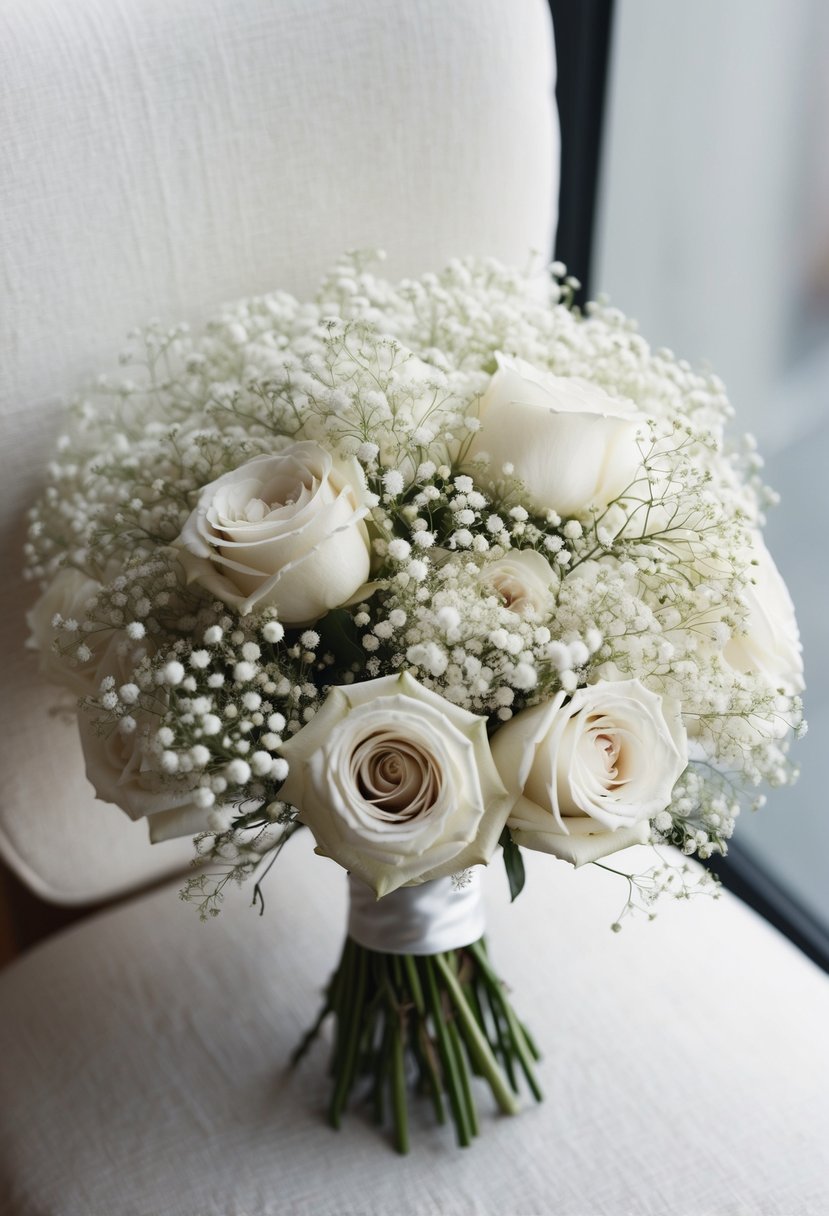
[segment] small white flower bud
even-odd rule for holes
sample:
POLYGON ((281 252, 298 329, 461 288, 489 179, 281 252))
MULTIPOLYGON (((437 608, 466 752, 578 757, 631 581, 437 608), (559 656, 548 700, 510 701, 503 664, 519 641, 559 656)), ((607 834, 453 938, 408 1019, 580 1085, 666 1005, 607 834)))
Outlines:
POLYGON ((383 474, 382 480, 385 491, 390 496, 395 497, 402 493, 404 486, 404 480, 402 474, 397 470, 389 470, 383 474))
POLYGON ((229 781, 238 785, 244 785, 249 781, 251 774, 251 770, 250 766, 246 761, 237 758, 229 762, 225 768, 225 773, 229 781))
POLYGON ((259 750, 253 753, 250 758, 250 766, 254 774, 261 777, 267 775, 271 770, 273 761, 271 756, 267 751, 259 750))
POLYGON ((232 808, 228 807, 216 807, 209 815, 207 819, 208 825, 213 832, 220 833, 224 833, 230 828, 232 820, 232 808))
POLYGON ((580 640, 576 640, 568 644, 568 648, 570 656, 570 665, 574 668, 583 666, 588 662, 589 656, 589 652, 587 646, 580 640))
POLYGON ((161 765, 162 771, 168 774, 173 774, 177 772, 179 768, 179 758, 177 752, 166 750, 161 754, 161 765))

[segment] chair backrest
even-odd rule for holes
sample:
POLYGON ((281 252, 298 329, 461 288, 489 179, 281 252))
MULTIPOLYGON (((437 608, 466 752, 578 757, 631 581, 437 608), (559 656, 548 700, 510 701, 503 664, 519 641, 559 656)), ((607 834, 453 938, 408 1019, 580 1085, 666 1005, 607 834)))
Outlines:
POLYGON ((86 902, 125 892, 183 864, 190 842, 148 846, 145 827, 94 801, 83 774, 73 721, 49 713, 57 694, 39 680, 34 659, 23 651, 24 611, 35 591, 18 576, 25 510, 38 489, 64 397, 113 365, 128 330, 152 316, 198 323, 225 301, 275 287, 307 295, 327 265, 347 248, 383 246, 392 276, 437 269, 451 256, 477 252, 523 263, 531 250, 551 251, 558 180, 552 30, 545 0, 266 0, 0 0, 0 300, 3 346, 0 374, 0 527, 3 551, 4 693, 0 737, 0 853, 38 894, 61 903, 86 902))

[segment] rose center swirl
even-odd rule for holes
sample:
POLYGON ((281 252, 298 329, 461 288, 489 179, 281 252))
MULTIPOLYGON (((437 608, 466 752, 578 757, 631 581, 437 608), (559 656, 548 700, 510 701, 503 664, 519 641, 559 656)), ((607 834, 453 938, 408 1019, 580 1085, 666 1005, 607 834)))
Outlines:
POLYGON ((440 778, 432 758, 414 743, 379 731, 367 737, 355 749, 352 756, 351 770, 354 783, 360 795, 373 809, 376 817, 407 821, 429 813, 440 792, 440 778))
POLYGON ((253 523, 262 521, 272 512, 281 508, 296 506, 304 494, 312 495, 315 490, 314 480, 309 474, 293 483, 279 488, 265 498, 254 496, 247 502, 240 513, 242 519, 253 523))
POLYGON ((617 776, 616 762, 619 752, 619 746, 618 741, 608 734, 603 733, 599 733, 594 736, 594 740, 600 754, 609 777, 614 778, 617 776))
POLYGON ((625 754, 621 740, 617 732, 599 729, 592 733, 592 738, 603 774, 603 778, 606 782, 609 789, 618 789, 627 784, 628 780, 625 770, 625 754))

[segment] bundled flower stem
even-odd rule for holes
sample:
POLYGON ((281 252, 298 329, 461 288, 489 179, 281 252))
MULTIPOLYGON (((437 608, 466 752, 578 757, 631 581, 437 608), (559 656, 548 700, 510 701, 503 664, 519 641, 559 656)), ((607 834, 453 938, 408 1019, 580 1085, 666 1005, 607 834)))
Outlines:
POLYGON ((310 1047, 328 1014, 335 1015, 335 1039, 331 1062, 333 1084, 328 1121, 337 1129, 355 1088, 364 1080, 376 1123, 382 1124, 390 1110, 395 1148, 404 1155, 409 1149, 407 1093, 410 1077, 418 1091, 431 1097, 437 1123, 444 1124, 449 1111, 460 1147, 468 1146, 480 1130, 473 1092, 472 1075, 486 1081, 502 1113, 518 1114, 519 1076, 523 1077, 538 1102, 543 1098, 533 1067, 539 1056, 531 1037, 512 1009, 503 984, 489 963, 484 938, 465 947, 432 955, 392 954, 370 950, 348 937, 318 1018, 299 1045, 292 1060, 296 1064, 310 1047))

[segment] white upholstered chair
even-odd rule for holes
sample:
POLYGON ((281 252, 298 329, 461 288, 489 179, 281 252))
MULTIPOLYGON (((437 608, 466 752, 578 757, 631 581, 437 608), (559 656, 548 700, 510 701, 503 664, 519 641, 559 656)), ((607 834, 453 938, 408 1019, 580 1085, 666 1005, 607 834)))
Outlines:
POLYGON ((826 1049, 829 991, 825 976, 733 899, 669 907, 654 924, 607 932, 624 895, 604 873, 578 872, 533 855, 526 893, 508 910, 499 866, 488 877, 492 947, 544 1049, 545 1104, 509 1121, 486 1113, 484 1135, 470 1150, 456 1151, 450 1129, 417 1126, 412 1156, 400 1161, 356 1110, 339 1136, 323 1125, 323 1048, 290 1075, 286 1056, 311 1015, 343 936, 344 876, 298 837, 280 860, 266 917, 258 919, 241 898, 206 927, 175 898, 190 842, 148 846, 143 828, 90 798, 71 724, 49 713, 53 698, 22 648, 27 590, 17 577, 23 515, 47 458, 60 395, 111 364, 126 331, 151 315, 197 322, 225 300, 278 285, 306 295, 327 263, 346 247, 383 245, 391 274, 423 271, 462 253, 490 253, 510 261, 550 248, 558 177, 551 30, 544 0, 116 0, 0 0, 0 288, 3 292, 0 515, 3 532, 4 701, 0 739, 0 851, 7 865, 40 896, 69 905, 132 897, 33 949, 0 974, 0 1215, 5 1216, 456 1216, 753 1216, 818 1216, 829 1209, 829 1067, 826 1049))
POLYGON ((550 251, 557 193, 557 130, 554 119, 552 46, 545 0, 413 1, 399 6, 376 0, 82 0, 0 0, 0 280, 3 348, 0 363, 0 511, 4 576, 0 585, 6 711, 0 736, 0 853, 43 897, 78 904, 117 895, 180 867, 190 846, 146 844, 146 827, 91 801, 72 724, 51 715, 56 693, 35 678, 36 664, 23 650, 25 605, 32 595, 19 576, 24 511, 36 493, 57 427, 59 399, 114 365, 129 329, 153 316, 198 323, 229 300, 279 286, 306 297, 336 257, 350 247, 383 247, 393 276, 439 268, 452 256, 475 252, 523 262, 531 250, 550 251))

